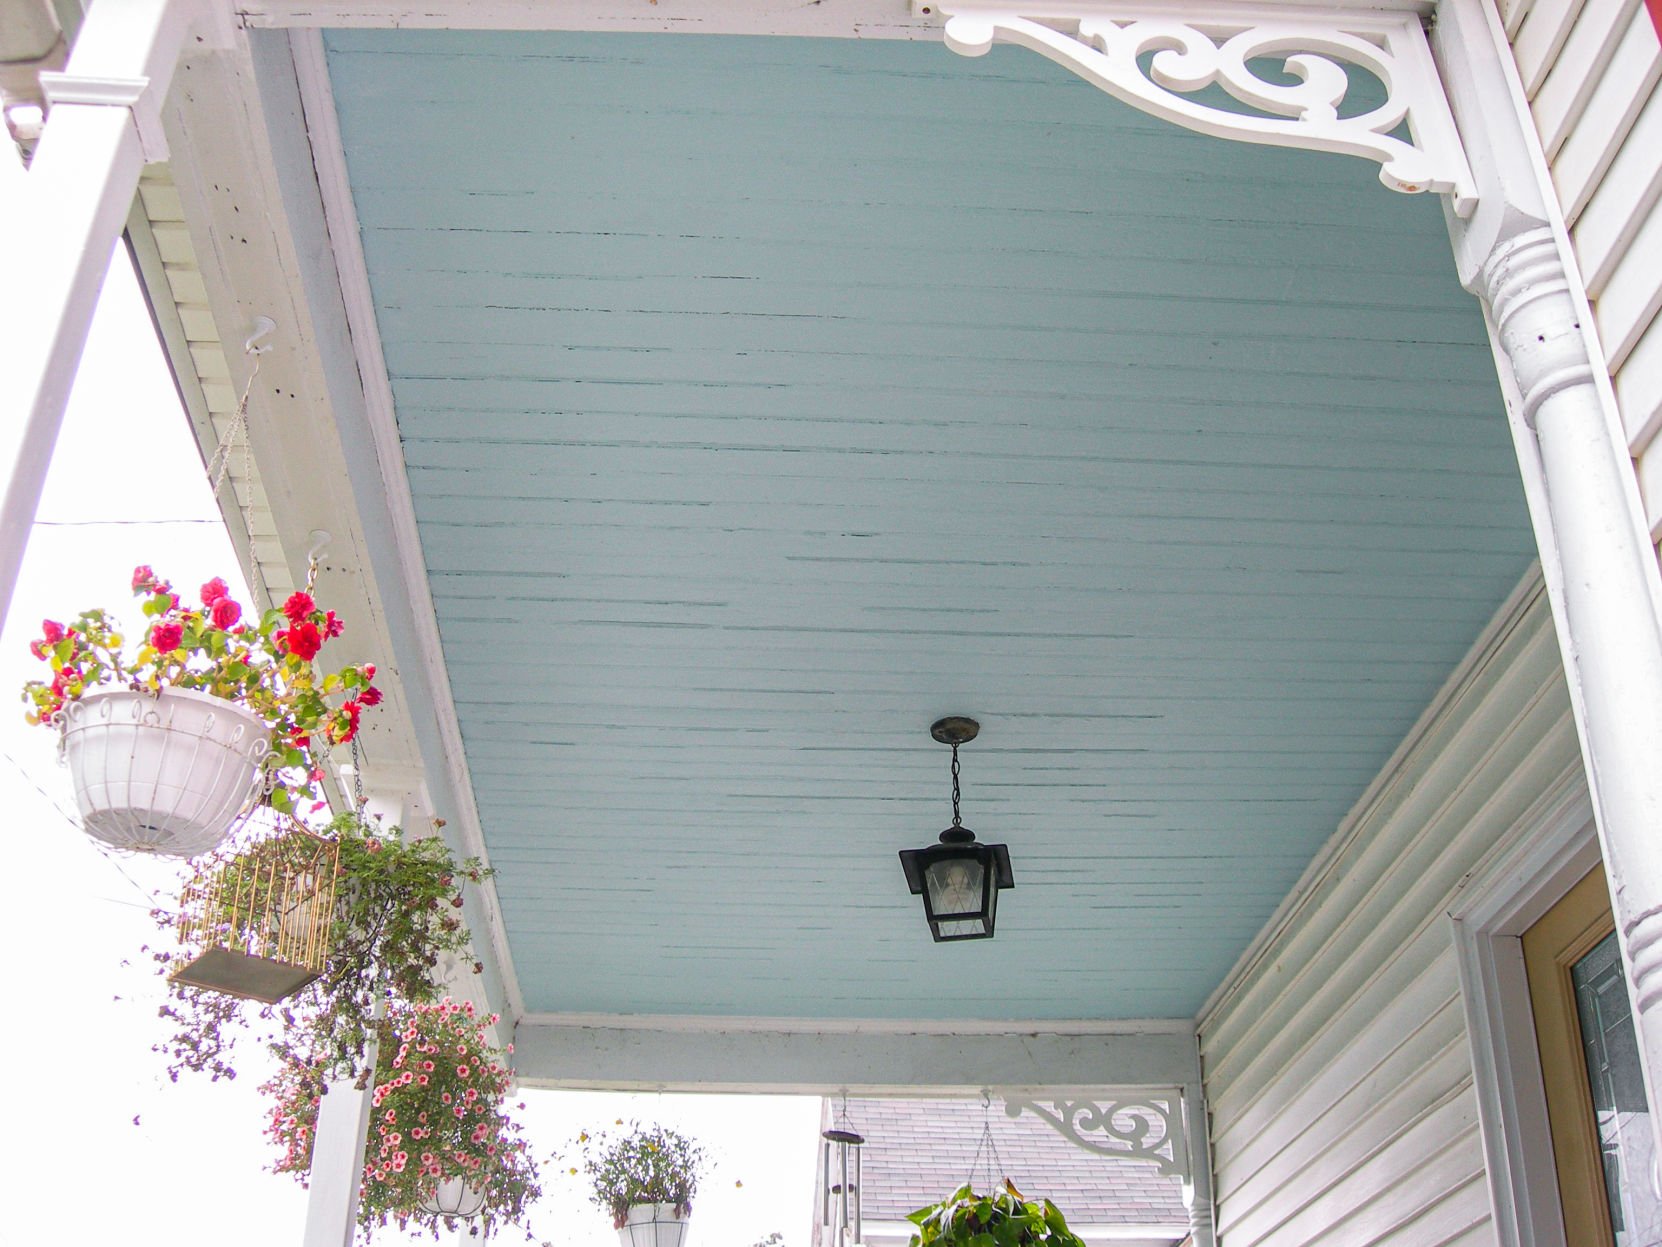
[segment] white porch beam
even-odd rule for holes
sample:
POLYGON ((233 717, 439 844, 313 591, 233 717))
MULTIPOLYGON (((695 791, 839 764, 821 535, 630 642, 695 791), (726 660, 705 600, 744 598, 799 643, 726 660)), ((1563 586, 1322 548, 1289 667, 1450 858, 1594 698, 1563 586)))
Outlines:
POLYGON ((958 1027, 884 1022, 796 1023, 774 1020, 671 1018, 573 1018, 531 1014, 520 1020, 515 1037, 515 1073, 524 1085, 579 1089, 837 1094, 969 1095, 987 1088, 1043 1090, 1114 1087, 1183 1087, 1200 1081, 1193 1025, 1188 1020, 1092 1024, 1044 1022, 958 1027))
POLYGON ((159 113, 177 60, 187 41, 215 47, 223 37, 222 12, 206 0, 98 0, 81 29, 64 72, 41 72, 40 84, 51 107, 22 190, 0 204, 0 243, 5 249, 4 281, 0 281, 0 342, 5 343, 6 367, 0 370, 0 462, 6 474, 0 509, 0 621, 6 617, 72 384, 110 257, 123 228, 143 164, 166 158, 159 113))
MULTIPOLYGON (((1614 908, 1650 1104, 1662 1085, 1662 852, 1656 839, 1662 817, 1662 578, 1646 526, 1631 462, 1579 274, 1505 38, 1492 6, 1482 0, 1444 0, 1433 40, 1478 179, 1480 206, 1469 222, 1450 221, 1461 278, 1484 302, 1553 612, 1614 908)), ((1662 1146, 1662 1114, 1651 1119, 1662 1146)))
MULTIPOLYGON (((498 0, 484 5, 477 0, 242 0, 236 8, 249 26, 285 28, 406 28, 491 30, 569 30, 938 40, 941 27, 929 0, 921 10, 910 0, 684 0, 658 0, 650 4, 619 4, 614 0, 498 0)), ((1330 0, 1322 8, 1341 11, 1400 12, 1427 15, 1435 8, 1434 0, 1330 0)), ((1308 10, 1308 0, 1260 0, 1259 12, 1308 10)), ((1143 0, 1142 10, 1157 9, 1158 0, 1143 0)))

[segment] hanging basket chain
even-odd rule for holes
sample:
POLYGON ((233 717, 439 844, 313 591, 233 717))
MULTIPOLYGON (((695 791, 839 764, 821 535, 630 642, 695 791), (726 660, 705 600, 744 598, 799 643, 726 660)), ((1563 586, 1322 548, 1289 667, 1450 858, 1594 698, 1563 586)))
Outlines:
POLYGON ((250 348, 247 353, 253 358, 252 367, 231 419, 220 439, 208 464, 208 472, 212 491, 217 497, 226 481, 232 454, 240 439, 243 455, 243 483, 241 505, 245 529, 250 545, 250 559, 255 538, 253 516, 253 488, 251 447, 247 431, 247 412, 250 395, 260 371, 262 351, 250 348))
POLYGON ((981 1135, 971 1162, 967 1183, 973 1189, 983 1155, 985 1155, 987 1182, 985 1192, 991 1195, 1003 1174, 1003 1164, 990 1128, 990 1110, 991 1096, 989 1091, 984 1090, 982 1095, 983 1118, 981 1135))
POLYGON ((951 747, 951 760, 953 828, 962 828, 960 806, 960 767, 958 753, 958 746, 955 742, 951 747))

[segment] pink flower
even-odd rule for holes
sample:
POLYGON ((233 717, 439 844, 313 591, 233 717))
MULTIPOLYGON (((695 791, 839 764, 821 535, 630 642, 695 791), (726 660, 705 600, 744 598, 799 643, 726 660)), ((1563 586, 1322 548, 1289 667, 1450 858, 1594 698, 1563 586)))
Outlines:
POLYGON ((314 599, 307 592, 297 591, 283 603, 282 612, 292 625, 299 625, 317 610, 314 599))
POLYGON ((325 613, 324 634, 327 638, 334 638, 340 636, 344 629, 342 624, 332 609, 325 613))
POLYGON ((159 622, 151 630, 150 643, 161 654, 170 653, 178 649, 182 640, 182 626, 176 622, 159 622))
POLYGON ((141 565, 134 570, 131 585, 132 589, 136 592, 142 589, 150 589, 159 583, 153 570, 147 565, 141 565))
POLYGON ((379 705, 383 699, 383 695, 380 689, 372 686, 366 689, 359 695, 359 700, 363 705, 373 707, 379 705))
POLYGON ((241 619, 242 607, 228 596, 217 598, 210 606, 210 615, 215 626, 222 629, 229 629, 241 619))
POLYGON ((360 669, 363 678, 367 681, 373 680, 376 673, 376 666, 372 663, 363 663, 360 669))
POLYGON ((44 639, 47 643, 54 644, 64 639, 65 633, 64 625, 49 619, 42 622, 42 630, 44 639))
POLYGON ((215 603, 229 595, 229 587, 221 577, 215 577, 202 585, 200 591, 201 600, 204 607, 212 608, 215 603))

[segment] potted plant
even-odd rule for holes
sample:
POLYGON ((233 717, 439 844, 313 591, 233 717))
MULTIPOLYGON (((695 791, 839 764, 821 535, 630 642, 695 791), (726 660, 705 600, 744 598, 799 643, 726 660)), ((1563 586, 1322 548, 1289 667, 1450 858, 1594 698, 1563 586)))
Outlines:
MULTIPOLYGON (((357 1217, 367 1236, 391 1223, 398 1228, 454 1229, 459 1221, 475 1217, 486 1236, 501 1222, 522 1222, 528 1205, 540 1195, 537 1170, 519 1128, 504 1111, 510 1076, 501 1055, 493 1049, 471 1005, 446 999, 434 1003, 395 1006, 380 1025, 369 1136, 357 1217)), ((267 1133, 282 1151, 275 1171, 307 1175, 323 1084, 324 1059, 292 1057, 265 1088, 274 1099, 267 1133)))
POLYGON ((115 620, 100 608, 84 612, 69 625, 47 619, 30 651, 51 667, 51 679, 30 681, 23 687, 29 721, 60 731, 60 754, 70 771, 84 827, 92 836, 121 848, 187 857, 212 849, 246 811, 263 799, 279 812, 293 813, 304 799, 315 800, 321 774, 312 746, 346 743, 357 733, 361 711, 380 702, 373 663, 352 665, 321 674, 314 661, 324 644, 343 629, 334 612, 320 609, 309 592, 298 592, 251 623, 219 577, 200 586, 200 606, 186 606, 168 581, 141 565, 131 580, 147 624, 136 646, 129 648, 115 620))
POLYGON ((627 1133, 618 1136, 579 1134, 578 1142, 583 1148, 583 1169, 590 1181, 593 1202, 607 1211, 619 1233, 622 1247, 682 1247, 693 1198, 708 1160, 704 1149, 679 1132, 659 1126, 646 1127, 632 1122, 627 1133))
POLYGON ((970 1185, 961 1187, 945 1200, 911 1213, 907 1219, 918 1227, 908 1247, 1084 1247, 1083 1241, 1069 1229, 1061 1212, 1049 1200, 1027 1201, 1007 1179, 989 1195, 976 1195, 970 1185))

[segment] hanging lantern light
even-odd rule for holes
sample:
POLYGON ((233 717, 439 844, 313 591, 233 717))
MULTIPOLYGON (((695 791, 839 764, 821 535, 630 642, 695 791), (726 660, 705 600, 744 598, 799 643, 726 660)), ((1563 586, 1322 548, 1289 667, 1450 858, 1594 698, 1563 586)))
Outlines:
POLYGON ((832 1127, 822 1132, 823 1147, 822 1166, 823 1180, 821 1221, 828 1233, 815 1239, 828 1247, 851 1247, 862 1242, 861 1192, 862 1188, 861 1157, 865 1139, 853 1126, 847 1115, 847 1097, 844 1093, 840 1112, 832 1127))
POLYGON ((961 822, 958 747, 978 736, 979 726, 975 719, 948 716, 931 725, 932 738, 951 747, 953 824, 939 834, 939 844, 922 849, 902 850, 899 854, 911 894, 922 895, 927 923, 936 942, 993 937, 998 890, 1014 887, 1007 846, 981 844, 961 822))

